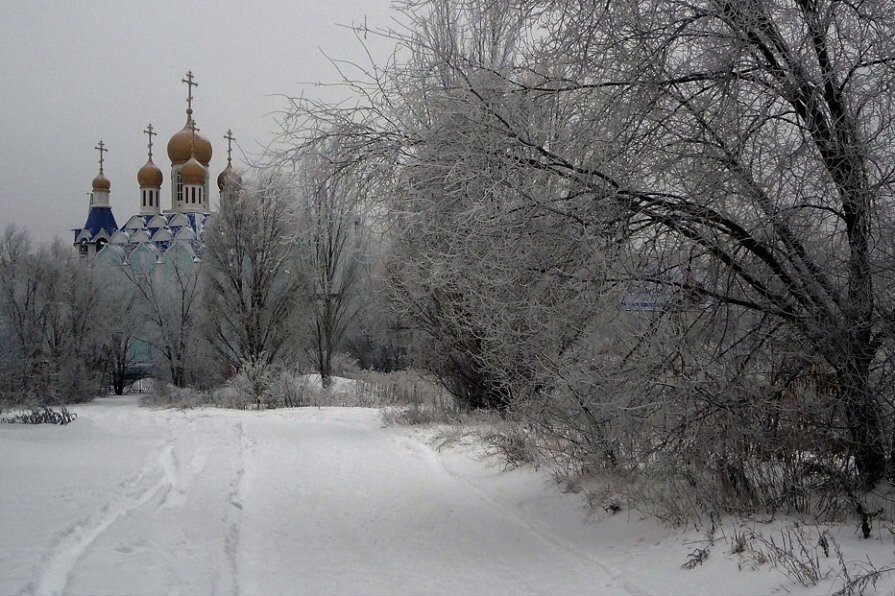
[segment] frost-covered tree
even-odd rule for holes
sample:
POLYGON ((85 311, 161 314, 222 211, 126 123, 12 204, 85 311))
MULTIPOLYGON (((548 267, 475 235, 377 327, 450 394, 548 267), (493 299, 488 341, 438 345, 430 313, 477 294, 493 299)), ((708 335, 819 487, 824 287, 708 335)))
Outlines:
POLYGON ((111 382, 112 390, 116 395, 122 395, 127 382, 133 375, 138 364, 137 357, 141 331, 145 324, 136 290, 127 280, 120 269, 120 261, 116 256, 111 264, 104 258, 97 261, 98 269, 94 278, 99 287, 98 339, 102 355, 102 365, 111 382))
POLYGON ((852 3, 829 0, 663 0, 606 2, 439 0, 401 3, 404 30, 383 32, 402 46, 393 60, 346 76, 345 83, 365 98, 353 110, 296 99, 287 129, 299 152, 337 136, 344 155, 375 173, 392 172, 394 205, 409 269, 400 293, 420 303, 413 310, 437 315, 439 338, 458 337, 452 347, 498 379, 520 379, 561 411, 596 420, 568 441, 609 433, 611 461, 629 460, 632 469, 672 456, 675 470, 683 459, 713 470, 746 499, 763 480, 736 463, 745 454, 784 459, 793 469, 808 465, 804 453, 822 454, 829 474, 854 475, 868 488, 893 471, 891 369, 893 300, 891 210, 893 107, 895 7, 882 0, 852 3), (531 320, 554 318, 558 324, 532 333, 531 320), (577 309, 593 318, 562 318, 577 309), (526 312, 525 304, 545 304, 550 308, 526 312), (767 444, 783 441, 770 455, 767 444))
POLYGON ((100 343, 100 295, 92 265, 77 258, 72 252, 58 242, 50 246, 33 247, 26 232, 8 226, 0 240, 0 318, 6 343, 0 373, 0 391, 5 395, 4 400, 26 405, 85 401, 93 398, 100 389, 102 362, 100 343))
POLYGON ((300 300, 301 278, 297 269, 296 248, 291 238, 295 226, 287 189, 273 179, 258 188, 233 189, 222 193, 220 207, 206 233, 202 267, 204 289, 202 314, 204 331, 217 352, 235 369, 247 362, 267 364, 284 359, 294 350, 295 332, 294 315, 300 300))
POLYGON ((135 293, 138 303, 137 311, 144 321, 138 337, 149 346, 160 373, 175 385, 182 386, 200 380, 202 363, 199 359, 201 352, 201 339, 198 330, 198 321, 200 305, 199 268, 194 256, 188 247, 174 242, 159 260, 153 253, 132 253, 129 259, 121 264, 121 273, 135 293))
POLYGON ((356 315, 359 308, 357 290, 368 256, 366 252, 369 230, 365 207, 368 201, 367 180, 340 166, 341 150, 337 143, 317 147, 300 155, 296 163, 299 173, 297 177, 296 233, 294 237, 305 277, 308 310, 307 327, 310 339, 308 353, 325 386, 331 383, 333 357, 339 349, 349 323, 356 315))

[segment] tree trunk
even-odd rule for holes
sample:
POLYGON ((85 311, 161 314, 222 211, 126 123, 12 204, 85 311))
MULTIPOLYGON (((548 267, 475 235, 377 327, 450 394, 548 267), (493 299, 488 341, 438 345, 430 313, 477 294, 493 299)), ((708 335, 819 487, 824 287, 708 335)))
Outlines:
POLYGON ((891 439, 890 465, 889 470, 888 477, 891 482, 895 485, 895 423, 893 423, 891 439))
POLYGON ((840 403, 844 406, 851 442, 851 448, 858 474, 865 489, 871 489, 886 475, 886 450, 879 410, 870 392, 868 370, 860 368, 840 373, 840 403))

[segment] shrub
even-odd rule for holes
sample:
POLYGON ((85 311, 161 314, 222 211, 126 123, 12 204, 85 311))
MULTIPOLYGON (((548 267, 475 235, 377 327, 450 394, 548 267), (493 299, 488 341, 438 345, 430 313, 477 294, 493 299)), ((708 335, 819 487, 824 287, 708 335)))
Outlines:
POLYGON ((152 379, 149 392, 141 397, 140 405, 148 407, 168 408, 189 409, 209 404, 210 400, 208 393, 194 388, 180 388, 158 379, 152 379))
POLYGON ((148 379, 149 391, 140 398, 140 405, 148 407, 170 407, 173 395, 172 386, 163 380, 159 379, 148 379))
POLYGON ((388 373, 381 373, 367 370, 358 377, 359 384, 355 388, 355 392, 370 406, 380 407, 389 406, 426 405, 436 408, 450 408, 455 407, 455 400, 439 385, 434 381, 412 370, 405 370, 388 373))
POLYGON ((346 377, 351 378, 357 378, 363 371, 357 359, 348 354, 342 353, 337 353, 332 356, 331 361, 331 372, 332 376, 346 377))
POLYGON ((43 407, 33 408, 27 411, 15 413, 0 417, 0 422, 12 424, 47 424, 66 425, 72 422, 77 418, 77 414, 69 412, 65 406, 61 407, 59 412, 44 405, 43 407))
POLYGON ((261 402, 267 407, 297 407, 309 405, 313 392, 306 381, 284 370, 279 370, 269 376, 267 385, 262 393, 261 402))
POLYGON ((529 430, 520 424, 512 423, 504 423, 494 429, 483 433, 481 437, 488 451, 498 456, 504 462, 505 468, 514 468, 526 464, 538 467, 539 459, 535 445, 530 436, 529 430))
POLYGON ((383 409, 382 414, 383 423, 388 426, 416 426, 457 424, 460 420, 459 411, 452 408, 446 408, 434 407, 430 405, 412 404, 402 407, 390 407, 383 409))

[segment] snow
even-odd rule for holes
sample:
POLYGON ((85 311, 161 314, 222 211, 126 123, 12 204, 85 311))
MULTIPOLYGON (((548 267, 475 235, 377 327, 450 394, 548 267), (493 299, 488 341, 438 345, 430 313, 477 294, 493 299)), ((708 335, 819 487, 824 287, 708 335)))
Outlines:
MULTIPOLYGON (((430 447, 431 431, 382 428, 378 410, 357 408, 307 408, 259 411, 201 409, 184 411, 140 409, 133 398, 115 398, 76 408, 79 419, 66 427, 0 425, 2 499, 0 503, 0 593, 78 593, 107 594, 244 593, 248 594, 391 593, 767 593, 781 588, 794 593, 830 593, 831 582, 805 589, 769 567, 740 570, 738 559, 718 544, 705 564, 687 572, 679 567, 701 533, 666 530, 656 520, 630 513, 603 516, 586 524, 581 496, 560 492, 545 474, 527 469, 505 471, 473 442, 438 451, 430 447)), ((876 563, 892 562, 892 536, 863 541, 845 531, 835 539, 859 559, 869 554, 876 563)))

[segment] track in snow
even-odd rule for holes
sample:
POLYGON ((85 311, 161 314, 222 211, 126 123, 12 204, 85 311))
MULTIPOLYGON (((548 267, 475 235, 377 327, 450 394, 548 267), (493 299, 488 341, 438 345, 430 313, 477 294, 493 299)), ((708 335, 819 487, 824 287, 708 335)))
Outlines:
POLYGON ((606 593, 621 594, 633 592, 624 582, 592 558, 561 543, 439 464, 437 454, 411 439, 399 439, 391 432, 380 428, 378 412, 358 410, 308 410, 288 419, 258 418, 247 421, 247 427, 259 437, 253 460, 246 473, 246 505, 240 551, 240 585, 248 593, 362 593, 366 594, 423 593, 606 593))
POLYGON ((63 531, 46 547, 46 557, 35 578, 21 591, 39 594, 70 593, 262 593, 277 594, 358 593, 629 593, 635 591, 588 553, 576 550, 445 466, 430 449, 380 428, 378 411, 358 409, 301 409, 264 412, 205 410, 182 413, 156 413, 164 419, 161 447, 148 464, 120 486, 98 511, 63 531))
POLYGON ((77 562, 89 547, 110 527, 121 517, 151 501, 158 493, 170 488, 172 480, 168 474, 172 465, 172 446, 168 445, 158 453, 157 461, 143 469, 133 478, 122 484, 118 493, 93 517, 78 522, 61 532, 54 541, 41 567, 41 572, 32 588, 36 594, 60 594, 64 593, 77 562))

